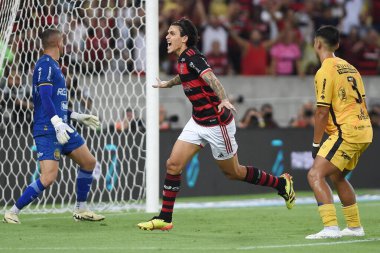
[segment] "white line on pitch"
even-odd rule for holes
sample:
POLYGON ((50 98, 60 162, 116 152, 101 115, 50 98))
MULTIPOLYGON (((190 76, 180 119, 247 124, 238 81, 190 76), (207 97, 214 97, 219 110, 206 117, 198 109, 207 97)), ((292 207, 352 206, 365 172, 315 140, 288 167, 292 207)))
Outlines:
POLYGON ((213 251, 217 250, 220 251, 243 250, 266 249, 281 248, 304 247, 325 246, 329 246, 343 244, 350 244, 380 241, 380 238, 368 238, 370 239, 356 240, 344 241, 326 242, 299 244, 277 245, 267 245, 244 247, 234 248, 208 247, 210 248, 204 247, 198 248, 194 247, 188 248, 179 248, 151 247, 127 247, 129 246, 121 247, 123 246, 117 247, 108 246, 106 247, 72 247, 0 247, 0 250, 16 250, 25 251, 36 250, 59 251, 69 251, 67 250, 76 251, 107 251, 114 250, 129 251, 152 250, 165 250, 188 251, 196 251, 200 250, 205 251, 213 251))
POLYGON ((312 243, 298 244, 278 245, 271 245, 255 246, 251 246, 238 248, 238 250, 245 250, 260 249, 264 249, 283 248, 302 247, 306 247, 311 246, 311 247, 318 246, 325 246, 343 244, 350 244, 367 242, 380 241, 380 238, 370 238, 368 239, 358 240, 342 241, 326 242, 312 243))

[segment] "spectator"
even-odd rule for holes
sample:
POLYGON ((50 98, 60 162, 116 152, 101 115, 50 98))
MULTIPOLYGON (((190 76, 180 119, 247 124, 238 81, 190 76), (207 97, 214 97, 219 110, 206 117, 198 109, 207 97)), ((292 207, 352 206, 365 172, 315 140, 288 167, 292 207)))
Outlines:
POLYGON ((136 116, 133 109, 131 108, 127 108, 125 112, 124 112, 122 116, 124 118, 120 121, 117 121, 114 126, 117 131, 130 131, 134 133, 138 131, 140 132, 145 130, 145 125, 143 121, 136 116))
POLYGON ((212 44, 214 41, 218 41, 220 46, 220 50, 223 54, 227 52, 227 42, 228 34, 224 27, 222 25, 221 20, 217 17, 212 15, 209 19, 209 23, 204 24, 204 29, 202 39, 203 37, 202 44, 202 50, 205 55, 209 54, 212 50, 212 44))
POLYGON ((350 31, 347 37, 346 37, 341 40, 340 47, 338 52, 351 64, 356 67, 357 67, 358 61, 358 52, 362 46, 361 44, 359 30, 357 27, 351 27, 350 31))
POLYGON ((270 41, 263 41, 262 36, 259 30, 255 29, 250 33, 250 38, 251 39, 247 40, 239 36, 233 31, 230 32, 231 37, 234 39, 241 49, 241 55, 240 74, 245 75, 263 75, 267 74, 268 62, 269 62, 267 49, 271 46, 272 42, 270 41))
POLYGON ((299 45, 294 41, 294 31, 289 29, 284 30, 280 36, 279 40, 271 49, 270 53, 272 58, 271 67, 271 75, 292 75, 298 73, 299 75, 303 74, 301 72, 300 63, 301 53, 299 45))
MULTIPOLYGON (((14 67, 7 79, 3 78, 0 84, 1 94, 1 105, 3 113, 7 107, 11 112, 11 119, 14 126, 19 128, 22 127, 29 127, 32 121, 32 117, 33 103, 29 100, 31 100, 31 94, 26 85, 22 85, 22 81, 21 77, 14 67)), ((6 119, 2 119, 3 121, 6 119)))
POLYGON ((247 109, 243 117, 240 121, 238 125, 238 128, 244 129, 257 128, 262 128, 266 125, 265 124, 260 112, 255 108, 252 107, 252 108, 247 109))
POLYGON ((356 46, 354 51, 356 51, 359 56, 357 64, 357 68, 359 72, 363 75, 376 75, 379 73, 380 59, 380 54, 379 37, 377 32, 375 29, 371 29, 368 33, 366 37, 362 39, 362 41, 356 46))
POLYGON ((292 119, 290 123, 291 127, 300 128, 305 128, 314 127, 314 107, 313 103, 309 102, 304 104, 303 103, 302 107, 299 112, 296 119, 292 119))
POLYGON ((267 103, 265 104, 263 104, 261 108, 261 114, 263 118, 264 122, 264 127, 267 128, 277 128, 279 127, 276 121, 274 120, 273 115, 273 108, 271 104, 267 103))
MULTIPOLYGON (((344 4, 345 12, 346 15, 342 18, 342 34, 348 35, 351 32, 353 27, 356 27, 360 25, 360 21, 359 19, 361 11, 362 13, 363 4, 363 0, 353 0, 349 1, 345 1, 347 2, 344 4)), ((347 61, 351 63, 346 57, 347 61)))
POLYGON ((209 54, 206 55, 209 64, 213 71, 216 75, 227 75, 229 72, 229 64, 227 56, 227 54, 222 52, 220 46, 220 42, 217 40, 212 42, 212 49, 209 54))

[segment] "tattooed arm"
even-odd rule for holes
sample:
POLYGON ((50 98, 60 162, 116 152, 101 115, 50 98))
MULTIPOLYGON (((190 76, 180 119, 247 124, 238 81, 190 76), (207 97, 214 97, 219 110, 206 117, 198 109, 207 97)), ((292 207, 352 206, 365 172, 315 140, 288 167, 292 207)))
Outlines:
POLYGON ((225 107, 236 112, 236 110, 234 106, 230 103, 224 88, 218 79, 212 71, 207 72, 201 76, 204 81, 211 87, 221 101, 221 102, 218 107, 218 112, 220 112, 221 111, 223 107, 225 107))
POLYGON ((181 83, 181 81, 179 75, 176 75, 175 77, 168 81, 162 81, 158 78, 155 80, 157 80, 157 84, 155 85, 151 85, 155 88, 170 88, 176 85, 180 85, 181 83))

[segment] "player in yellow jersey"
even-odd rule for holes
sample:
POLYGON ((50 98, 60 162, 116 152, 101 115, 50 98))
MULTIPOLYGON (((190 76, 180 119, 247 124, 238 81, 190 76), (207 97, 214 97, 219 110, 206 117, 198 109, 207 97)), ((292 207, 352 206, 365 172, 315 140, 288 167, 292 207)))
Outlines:
POLYGON ((361 224, 354 189, 344 176, 356 167, 359 157, 367 148, 372 141, 373 133, 365 102, 365 91, 362 79, 356 68, 341 58, 335 57, 334 52, 339 46, 339 32, 334 26, 323 26, 316 31, 314 42, 314 49, 322 64, 315 77, 315 90, 317 106, 315 117, 315 122, 313 146, 313 153, 314 163, 308 174, 308 181, 314 192, 324 229, 318 233, 306 236, 307 239, 339 238, 343 236, 365 236, 364 230, 361 224), (346 228, 340 231, 338 226, 335 207, 333 201, 333 196, 330 188, 326 181, 327 177, 331 180, 337 191, 341 202, 344 216, 347 224, 346 228), (329 135, 327 140, 321 143, 325 131, 329 135))

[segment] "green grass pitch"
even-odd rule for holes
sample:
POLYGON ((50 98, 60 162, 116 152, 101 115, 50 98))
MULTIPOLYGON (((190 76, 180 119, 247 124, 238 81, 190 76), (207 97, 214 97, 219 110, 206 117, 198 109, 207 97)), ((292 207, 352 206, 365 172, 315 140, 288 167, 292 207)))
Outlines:
MULTIPOLYGON (((176 209, 174 216, 174 229, 169 232, 155 231, 143 231, 136 228, 137 223, 151 218, 152 214, 140 213, 105 213, 106 217, 105 221, 95 223, 87 222, 74 222, 70 213, 56 214, 21 214, 22 225, 13 225, 0 223, 0 253, 13 252, 41 253, 46 252, 108 252, 216 252, 323 252, 351 252, 380 252, 380 202, 359 202, 362 221, 366 231, 366 237, 318 240, 304 240, 305 235, 317 232, 322 228, 321 222, 315 205, 296 205, 293 210, 288 210, 283 206, 206 209, 176 209)), ((341 209, 336 204, 339 223, 342 229, 344 225, 341 209)), ((197 198, 197 201, 213 201, 221 198, 197 198)))

